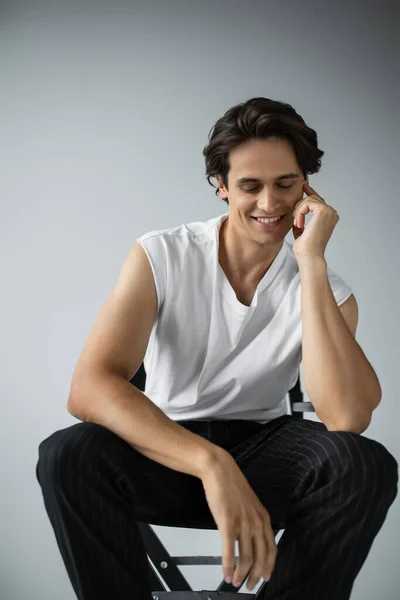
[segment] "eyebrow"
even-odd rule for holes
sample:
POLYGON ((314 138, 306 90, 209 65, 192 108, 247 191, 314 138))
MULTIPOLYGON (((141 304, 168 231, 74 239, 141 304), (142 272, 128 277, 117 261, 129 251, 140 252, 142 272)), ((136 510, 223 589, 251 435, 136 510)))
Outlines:
MULTIPOLYGON (((237 183, 258 182, 262 182, 262 179, 254 177, 242 177, 237 180, 237 183)), ((292 173, 286 173, 276 177, 276 180, 279 180, 291 178, 298 178, 300 175, 297 173, 290 172, 292 173)))

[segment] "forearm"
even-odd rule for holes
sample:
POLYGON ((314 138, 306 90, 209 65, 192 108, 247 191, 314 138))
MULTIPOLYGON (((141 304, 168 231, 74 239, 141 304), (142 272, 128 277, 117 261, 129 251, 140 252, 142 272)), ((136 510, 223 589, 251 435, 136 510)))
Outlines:
POLYGON ((109 429, 147 457, 172 469, 201 478, 209 468, 226 454, 224 450, 200 436, 189 431, 172 420, 166 415, 141 391, 119 375, 106 374, 86 379, 84 383, 75 386, 68 401, 68 411, 79 420, 97 423, 109 429))
POLYGON ((357 432, 363 431, 368 425, 372 412, 380 401, 380 386, 374 370, 366 358, 362 349, 356 341, 338 307, 329 282, 326 261, 320 258, 312 259, 299 260, 302 294, 302 348, 304 377, 307 393, 319 418, 330 428, 348 428, 357 432))

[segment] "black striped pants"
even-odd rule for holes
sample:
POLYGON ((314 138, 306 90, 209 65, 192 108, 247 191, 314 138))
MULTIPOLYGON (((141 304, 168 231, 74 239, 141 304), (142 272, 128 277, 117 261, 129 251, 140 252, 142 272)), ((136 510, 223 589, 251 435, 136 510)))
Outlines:
MULTIPOLYGON (((266 590, 265 600, 344 600, 349 598, 353 584, 397 494, 398 463, 382 444, 365 436, 348 432, 331 432, 321 423, 285 415, 264 424, 248 421, 179 421, 181 425, 227 450, 234 458, 257 495, 269 512, 273 528, 285 530, 279 542, 275 567, 266 590)), ((150 600, 147 556, 136 521, 164 524, 170 519, 179 520, 191 515, 212 520, 200 479, 171 469, 146 457, 108 429, 93 423, 80 422, 52 434, 40 444, 36 474, 42 490, 44 501, 68 575, 79 600, 150 600)))

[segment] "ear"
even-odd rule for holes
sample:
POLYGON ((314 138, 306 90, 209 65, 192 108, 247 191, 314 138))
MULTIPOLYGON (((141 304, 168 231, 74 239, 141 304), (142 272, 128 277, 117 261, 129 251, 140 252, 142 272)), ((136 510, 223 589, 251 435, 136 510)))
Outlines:
POLYGON ((222 179, 222 175, 217 174, 215 177, 216 177, 218 184, 218 189, 219 187, 218 193, 220 197, 224 199, 228 197, 226 196, 221 196, 221 188, 224 187, 223 181, 222 179))

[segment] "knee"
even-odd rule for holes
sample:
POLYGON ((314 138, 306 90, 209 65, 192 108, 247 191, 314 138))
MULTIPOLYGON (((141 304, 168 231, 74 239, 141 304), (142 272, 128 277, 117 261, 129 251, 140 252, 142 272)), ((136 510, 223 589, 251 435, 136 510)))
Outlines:
POLYGON ((385 494, 391 503, 397 495, 398 477, 398 463, 392 454, 380 442, 356 433, 341 431, 329 431, 327 435, 327 441, 324 445, 333 464, 343 477, 348 477, 360 493, 364 492, 369 495, 375 494, 381 498, 385 494))
POLYGON ((39 483, 43 489, 61 483, 67 471, 80 465, 86 460, 87 452, 84 451, 89 449, 92 444, 94 436, 101 435, 103 428, 97 424, 86 422, 82 422, 57 431, 52 434, 41 442, 38 449, 38 458, 36 466, 36 476, 39 483))

